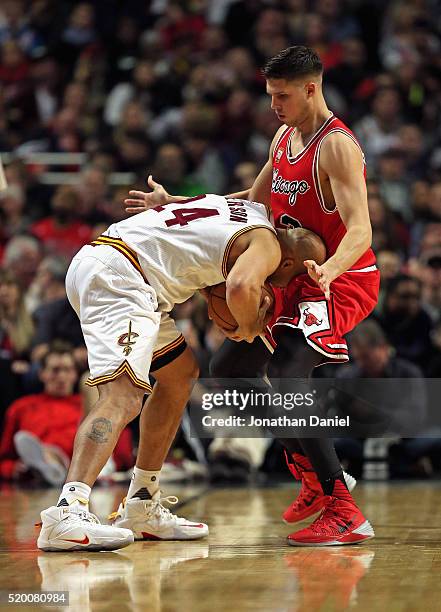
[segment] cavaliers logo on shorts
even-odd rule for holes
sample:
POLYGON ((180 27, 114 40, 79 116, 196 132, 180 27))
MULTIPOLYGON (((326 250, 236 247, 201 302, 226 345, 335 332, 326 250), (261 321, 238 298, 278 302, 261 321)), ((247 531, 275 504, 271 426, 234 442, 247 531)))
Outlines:
POLYGON ((132 331, 131 326, 133 322, 129 321, 128 333, 122 334, 118 339, 118 345, 124 346, 123 352, 127 357, 131 353, 132 349, 132 345, 136 344, 136 339, 140 335, 137 333, 132 331))

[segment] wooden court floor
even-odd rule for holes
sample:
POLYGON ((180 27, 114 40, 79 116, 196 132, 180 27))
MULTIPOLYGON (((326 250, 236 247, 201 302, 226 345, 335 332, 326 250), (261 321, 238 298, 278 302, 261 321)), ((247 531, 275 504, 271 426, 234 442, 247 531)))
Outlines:
MULTIPOLYGON (((100 553, 42 553, 36 550, 34 524, 38 519, 38 511, 57 501, 56 490, 21 490, 6 488, 0 489, 0 590, 5 591, 29 591, 52 590, 70 592, 70 608, 51 606, 43 609, 90 611, 100 610, 162 612, 272 611, 283 612, 337 612, 343 610, 370 612, 390 612, 441 611, 441 485, 437 483, 379 484, 359 484, 354 495, 375 527, 377 538, 363 545, 326 548, 295 548, 285 545, 285 536, 293 529, 281 522, 280 513, 293 496, 292 487, 220 489, 167 487, 165 493, 179 495, 184 502, 178 514, 209 523, 210 534, 207 540, 191 542, 138 542, 118 552, 100 553)), ((117 487, 96 489, 92 497, 92 510, 102 518, 115 507, 125 490, 117 487)), ((2 605, 1 610, 36 610, 44 608, 34 606, 2 605)))

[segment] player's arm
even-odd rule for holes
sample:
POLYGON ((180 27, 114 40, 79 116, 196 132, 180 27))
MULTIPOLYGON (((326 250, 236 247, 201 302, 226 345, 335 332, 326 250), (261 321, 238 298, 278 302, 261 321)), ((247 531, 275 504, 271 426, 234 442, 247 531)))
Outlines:
POLYGON ((234 339, 251 341, 263 330, 263 322, 269 303, 260 304, 262 288, 265 281, 277 268, 281 259, 281 252, 279 244, 274 234, 263 228, 254 230, 248 246, 237 259, 226 280, 226 298, 228 306, 238 324, 238 328, 234 333, 234 339))
POLYGON ((125 210, 130 213, 134 214, 148 210, 157 206, 162 206, 173 202, 179 202, 187 199, 187 196, 174 196, 168 193, 163 186, 155 181, 150 174, 147 179, 147 185, 151 188, 152 192, 146 192, 135 190, 129 190, 129 198, 124 199, 125 210))
POLYGON ((256 178, 249 192, 249 199, 252 201, 264 203, 270 213, 271 211, 270 203, 271 195, 271 190, 273 170, 273 158, 275 145, 282 133, 286 129, 287 125, 282 125, 278 130, 273 138, 269 151, 268 159, 260 172, 256 178))
POLYGON ((341 274, 347 271, 371 245, 372 233, 368 209, 366 185, 364 175, 363 156, 358 146, 344 134, 334 133, 325 139, 321 148, 319 161, 320 167, 328 176, 336 205, 347 231, 334 254, 323 265, 319 266, 313 261, 309 261, 305 264, 311 277, 318 283, 328 299, 330 292, 330 283, 341 274))
MULTIPOLYGON (((135 214, 157 206, 165 205, 174 202, 178 202, 187 199, 185 196, 175 196, 168 193, 161 184, 154 181, 151 174, 146 181, 152 192, 146 192, 135 190, 129 191, 129 198, 124 200, 125 210, 130 213, 135 214)), ((255 180, 251 188, 243 191, 226 195, 227 198, 247 199, 263 203, 269 210, 270 202, 271 185, 272 175, 272 162, 274 147, 281 133, 286 127, 284 124, 276 133, 271 144, 269 154, 269 159, 255 180)))

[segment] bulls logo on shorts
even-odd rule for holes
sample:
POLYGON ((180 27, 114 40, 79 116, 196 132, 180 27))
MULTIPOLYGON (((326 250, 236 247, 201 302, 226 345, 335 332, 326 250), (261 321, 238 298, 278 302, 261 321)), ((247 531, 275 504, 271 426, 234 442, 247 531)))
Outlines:
POLYGON ((314 325, 318 326, 322 325, 323 321, 322 319, 318 319, 314 314, 310 312, 310 308, 309 305, 306 309, 305 307, 303 311, 304 320, 304 324, 309 327, 314 325))

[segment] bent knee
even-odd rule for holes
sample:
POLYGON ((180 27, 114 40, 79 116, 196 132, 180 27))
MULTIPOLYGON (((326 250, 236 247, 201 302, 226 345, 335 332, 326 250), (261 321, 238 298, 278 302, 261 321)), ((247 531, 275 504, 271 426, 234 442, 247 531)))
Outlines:
POLYGON ((160 384, 165 385, 182 386, 191 385, 191 387, 199 376, 199 367, 195 357, 191 349, 188 346, 181 355, 166 366, 153 372, 153 375, 160 384))
POLYGON ((144 396, 147 390, 135 386, 128 376, 122 375, 115 380, 98 386, 100 400, 110 402, 113 408, 113 414, 119 417, 127 423, 134 419, 141 412, 144 396))
POLYGON ((197 379, 199 376, 199 366, 192 350, 187 348, 182 356, 183 358, 179 364, 179 370, 183 378, 188 379, 197 379))

